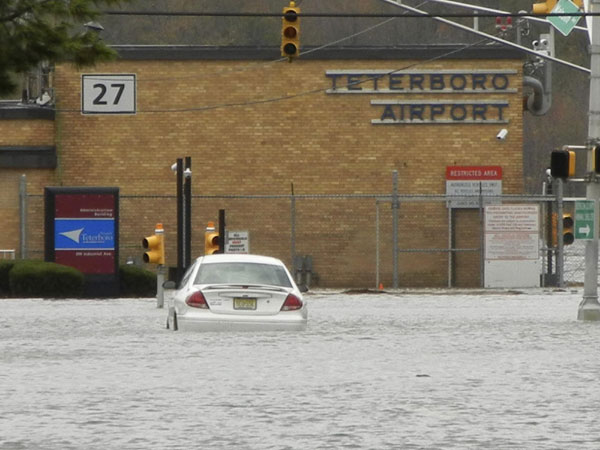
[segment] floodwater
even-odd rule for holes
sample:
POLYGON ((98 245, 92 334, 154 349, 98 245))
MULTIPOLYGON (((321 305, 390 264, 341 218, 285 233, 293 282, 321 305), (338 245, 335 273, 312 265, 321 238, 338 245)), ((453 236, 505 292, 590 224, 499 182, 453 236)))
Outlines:
POLYGON ((445 292, 362 294, 324 292, 309 294, 309 324, 305 332, 224 333, 184 333, 165 330, 166 310, 157 308, 154 299, 78 300, 0 299, 0 449, 294 449, 596 449, 600 447, 599 407, 600 403, 600 324, 575 320, 582 290, 562 292, 538 289, 517 295, 510 292, 449 293, 445 292))

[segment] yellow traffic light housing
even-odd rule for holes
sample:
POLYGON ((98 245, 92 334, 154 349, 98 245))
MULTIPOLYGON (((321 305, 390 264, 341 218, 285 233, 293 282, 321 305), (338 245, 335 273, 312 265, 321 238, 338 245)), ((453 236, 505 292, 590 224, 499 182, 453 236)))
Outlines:
POLYGON ((574 219, 572 213, 564 213, 562 218, 563 222, 563 245, 569 245, 573 244, 575 240, 574 233, 574 219))
POLYGON ((550 169, 552 177, 564 179, 575 175, 575 168, 576 162, 575 151, 571 150, 562 149, 552 151, 550 169))
POLYGON ((300 44, 299 40, 300 34, 300 17, 299 19, 300 8, 296 6, 294 1, 291 1, 289 6, 283 8, 281 46, 281 57, 287 57, 290 62, 299 56, 299 52, 300 44))
POLYGON ((148 250, 143 255, 143 262, 148 263, 163 265, 165 264, 164 232, 162 224, 158 223, 155 228, 155 234, 144 238, 142 241, 143 248, 148 250))
POLYGON ((208 222, 205 233, 205 255, 209 255, 221 252, 220 251, 219 240, 219 234, 215 228, 214 222, 208 222))
POLYGON ((546 1, 538 3, 534 3, 533 6, 532 13, 535 15, 547 15, 551 13, 555 6, 557 2, 557 0, 546 0, 546 1))

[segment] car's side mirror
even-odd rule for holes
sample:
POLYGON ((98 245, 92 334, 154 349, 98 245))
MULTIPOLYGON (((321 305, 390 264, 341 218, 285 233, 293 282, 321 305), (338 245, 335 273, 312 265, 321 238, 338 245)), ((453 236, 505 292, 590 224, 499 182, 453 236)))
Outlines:
POLYGON ((170 280, 166 281, 165 281, 162 285, 164 289, 176 289, 176 284, 174 281, 170 280))

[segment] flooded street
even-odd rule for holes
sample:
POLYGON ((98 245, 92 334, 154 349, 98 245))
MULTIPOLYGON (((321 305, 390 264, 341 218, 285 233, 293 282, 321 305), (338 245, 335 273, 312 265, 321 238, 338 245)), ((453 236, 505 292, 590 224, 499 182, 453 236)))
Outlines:
POLYGON ((582 291, 553 292, 540 289, 517 295, 510 293, 419 293, 349 294, 326 292, 308 294, 309 324, 305 332, 225 333, 175 333, 165 329, 166 310, 156 308, 155 299, 79 300, 0 299, 0 449, 318 449, 598 449, 600 427, 597 421, 600 401, 600 324, 576 321, 582 291))

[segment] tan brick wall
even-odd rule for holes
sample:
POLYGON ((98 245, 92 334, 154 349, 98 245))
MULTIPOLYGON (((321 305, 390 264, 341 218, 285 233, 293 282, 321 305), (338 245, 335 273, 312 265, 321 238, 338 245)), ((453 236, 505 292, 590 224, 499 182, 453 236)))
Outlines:
MULTIPOLYGON (((48 169, 0 169, 0 215, 2 219, 3 233, 0 233, 0 249, 15 249, 19 256, 20 242, 20 233, 19 229, 20 217, 19 190, 21 175, 26 174, 28 192, 41 192, 44 186, 53 183, 54 175, 54 170, 48 169)), ((0 146, 49 146, 54 145, 54 122, 50 120, 1 120, 0 125, 0 146)))
MULTIPOLYGON (((522 73, 520 60, 450 60, 427 64, 426 69, 512 69, 518 73, 508 76, 517 93, 474 95, 446 94, 376 95, 333 95, 323 92, 332 84, 325 76, 326 70, 353 69, 389 69, 408 66, 419 61, 310 61, 301 59, 291 64, 245 61, 118 61, 80 72, 67 65, 57 66, 55 81, 57 96, 56 142, 60 164, 55 183, 67 186, 119 186, 123 195, 175 194, 175 177, 170 167, 178 157, 193 157, 193 193, 199 195, 289 195, 292 182, 296 194, 389 194, 392 189, 392 170, 398 170, 400 194, 444 194, 446 165, 498 165, 503 167, 503 193, 522 193, 522 73), (456 100, 462 98, 477 100, 506 100, 509 104, 503 115, 510 121, 506 125, 491 124, 371 125, 381 112, 369 103, 374 98, 456 100), (137 114, 120 116, 92 116, 80 114, 82 73, 135 73, 137 77, 137 114), (503 127, 510 129, 506 141, 500 142, 494 136, 503 127)), ((375 200, 341 199, 337 200, 297 200, 296 252, 312 255, 322 286, 373 286, 375 282, 375 200)), ((217 220, 219 207, 227 210, 227 226, 233 230, 250 230, 251 251, 278 256, 290 264, 290 204, 289 200, 193 200, 194 255, 203 251, 203 229, 208 220, 217 220)), ((121 201, 121 256, 137 255, 140 237, 151 232, 156 221, 166 223, 170 265, 175 263, 176 210, 173 201, 128 198, 121 201)), ((400 248, 447 248, 447 207, 442 203, 402 203, 400 210, 400 248)), ((409 286, 445 286, 447 282, 447 254, 400 253, 400 284, 409 286)), ((384 285, 391 285, 391 209, 381 205, 381 272, 384 285)), ((479 285, 479 253, 460 255, 456 258, 456 280, 459 285, 479 285)), ((456 216, 460 245, 478 246, 478 211, 462 211, 456 216)), ((34 181, 31 191, 41 193, 42 185, 34 181)))

